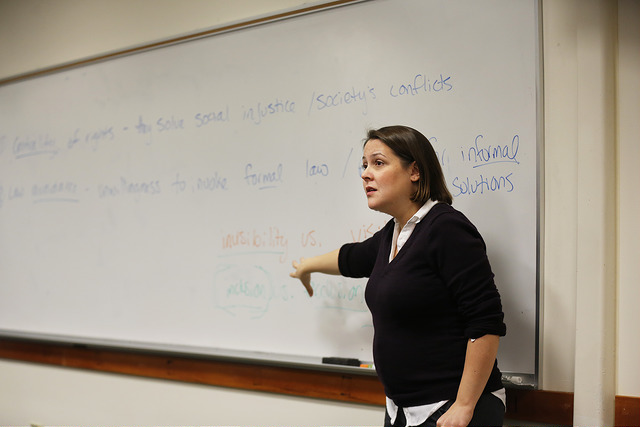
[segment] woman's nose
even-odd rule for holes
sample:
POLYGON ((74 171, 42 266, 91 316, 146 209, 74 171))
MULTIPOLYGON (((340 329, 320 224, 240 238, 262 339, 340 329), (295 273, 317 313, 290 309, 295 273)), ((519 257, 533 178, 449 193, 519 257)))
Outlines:
POLYGON ((370 172, 368 167, 362 167, 361 178, 366 181, 370 180, 371 178, 370 172))

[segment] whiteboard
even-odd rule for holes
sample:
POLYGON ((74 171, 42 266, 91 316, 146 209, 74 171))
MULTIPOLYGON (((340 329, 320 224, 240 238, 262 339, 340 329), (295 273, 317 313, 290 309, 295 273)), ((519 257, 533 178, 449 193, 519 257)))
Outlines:
POLYGON ((404 124, 422 131, 435 146, 454 199, 454 206, 468 216, 484 236, 504 306, 508 335, 500 342, 499 367, 506 373, 533 375, 536 371, 537 338, 539 74, 537 1, 375 0, 336 8, 82 66, 0 87, 0 328, 4 333, 64 337, 81 342, 121 342, 136 347, 196 349, 241 355, 262 354, 266 359, 341 356, 371 361, 372 322, 362 296, 367 281, 320 275, 313 276, 314 298, 309 298, 301 284, 289 276, 292 260, 329 251, 345 243, 368 238, 390 218, 368 210, 359 175, 365 130, 392 124, 404 124))

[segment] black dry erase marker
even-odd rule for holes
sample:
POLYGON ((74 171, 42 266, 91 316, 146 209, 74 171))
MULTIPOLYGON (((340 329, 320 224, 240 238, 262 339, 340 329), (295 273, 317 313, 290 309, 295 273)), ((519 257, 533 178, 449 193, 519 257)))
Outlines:
POLYGON ((322 359, 322 363, 325 364, 329 364, 349 366, 355 366, 359 367, 361 364, 359 360, 357 359, 352 358, 330 357, 323 357, 322 359))

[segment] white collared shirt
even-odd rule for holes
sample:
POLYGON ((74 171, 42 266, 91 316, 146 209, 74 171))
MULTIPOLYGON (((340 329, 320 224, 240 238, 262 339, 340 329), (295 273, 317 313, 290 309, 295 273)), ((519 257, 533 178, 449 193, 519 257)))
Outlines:
POLYGON ((389 263, 391 261, 404 245, 412 233, 418 223, 425 217, 432 207, 436 205, 439 202, 429 199, 409 220, 403 227, 394 217, 395 224, 391 250, 389 258, 389 263))
MULTIPOLYGON (((392 245, 389 258, 390 263, 404 245, 411 235, 417 225, 438 202, 430 199, 414 214, 404 226, 394 219, 395 223, 392 245)), ((406 427, 417 426, 423 423, 434 413, 448 401, 446 400, 434 403, 406 408, 402 408, 406 419, 406 427)), ((392 400, 386 397, 386 408, 392 423, 395 422, 399 408, 392 400)), ((502 401, 506 408, 506 390, 503 388, 492 393, 502 401)))

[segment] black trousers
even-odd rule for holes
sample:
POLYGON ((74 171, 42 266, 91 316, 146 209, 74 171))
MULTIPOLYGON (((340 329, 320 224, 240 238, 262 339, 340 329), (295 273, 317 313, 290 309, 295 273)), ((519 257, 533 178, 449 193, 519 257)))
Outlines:
MULTIPOLYGON (((491 393, 483 393, 479 399, 474 410, 474 414, 469 426, 502 426, 504 419, 505 409, 504 405, 500 399, 491 393)), ((454 401, 450 401, 440 408, 419 427, 435 427, 437 421, 452 405, 454 401)), ((385 411, 385 427, 406 427, 406 422, 404 412, 399 408, 398 414, 394 423, 391 423, 389 414, 385 411)))

